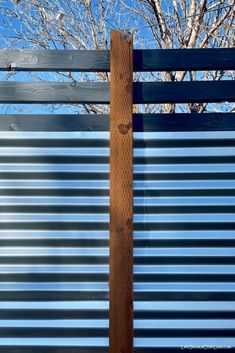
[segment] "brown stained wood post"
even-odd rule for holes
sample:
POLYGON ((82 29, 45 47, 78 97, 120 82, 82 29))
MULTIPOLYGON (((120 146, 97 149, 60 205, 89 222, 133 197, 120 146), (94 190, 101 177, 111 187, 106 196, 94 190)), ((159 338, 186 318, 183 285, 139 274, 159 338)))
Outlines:
POLYGON ((118 31, 111 31, 111 50, 110 57, 111 73, 110 96, 110 262, 109 285, 109 298, 110 302, 109 315, 109 353, 133 353, 133 159, 132 113, 133 107, 133 42, 132 35, 128 32, 118 31))

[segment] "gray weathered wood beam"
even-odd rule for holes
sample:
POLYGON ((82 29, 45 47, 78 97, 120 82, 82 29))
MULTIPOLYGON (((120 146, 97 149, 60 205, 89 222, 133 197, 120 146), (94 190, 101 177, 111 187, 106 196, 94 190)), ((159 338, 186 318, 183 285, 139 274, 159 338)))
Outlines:
MULTIPOLYGON (((82 50, 20 50, 0 49, 0 71, 68 71, 89 72, 93 71, 100 72, 106 72, 110 71, 110 51, 82 50)), ((216 49, 210 49, 172 49, 161 50, 157 49, 141 50, 134 50, 134 71, 161 71, 190 70, 230 70, 235 69, 235 48, 226 48, 216 49)))

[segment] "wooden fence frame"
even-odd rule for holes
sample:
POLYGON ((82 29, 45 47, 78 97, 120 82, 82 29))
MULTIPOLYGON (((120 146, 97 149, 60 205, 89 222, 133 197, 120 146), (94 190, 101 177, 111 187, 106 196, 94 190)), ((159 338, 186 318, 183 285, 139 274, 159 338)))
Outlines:
MULTIPOLYGON (((110 353, 132 353, 134 349, 133 338, 133 225, 133 131, 141 131, 146 124, 145 131, 156 131, 156 118, 158 122, 158 131, 167 131, 212 130, 218 130, 218 124, 221 130, 228 130, 235 124, 232 114, 206 114, 203 118, 195 117, 191 118, 191 114, 170 114, 166 117, 156 114, 138 114, 133 116, 133 103, 156 103, 217 102, 225 100, 231 102, 235 100, 235 81, 201 82, 133 82, 133 71, 145 72, 149 71, 202 70, 209 70, 216 69, 227 70, 234 69, 235 49, 195 49, 163 50, 133 50, 133 41, 131 33, 111 31, 111 51, 76 51, 52 50, 48 51, 26 50, 8 50, 0 49, 0 71, 51 71, 106 72, 111 71, 111 83, 73 83, 48 83, 0 82, 0 103, 110 103, 110 259, 110 277, 109 282, 110 296, 109 323, 110 353)), ((0 125, 9 130, 20 129, 32 130, 32 123, 29 116, 11 116, 1 115, 0 120, 0 125)), ((38 121, 49 131, 55 126, 69 122, 69 130, 74 129, 78 121, 71 116, 57 116, 55 120, 48 125, 48 120, 38 116, 38 121)), ((102 130, 103 123, 89 117, 91 124, 95 131, 102 130)), ((103 116, 103 121, 107 122, 109 116, 103 116)), ((80 116, 79 123, 83 121, 80 116)))

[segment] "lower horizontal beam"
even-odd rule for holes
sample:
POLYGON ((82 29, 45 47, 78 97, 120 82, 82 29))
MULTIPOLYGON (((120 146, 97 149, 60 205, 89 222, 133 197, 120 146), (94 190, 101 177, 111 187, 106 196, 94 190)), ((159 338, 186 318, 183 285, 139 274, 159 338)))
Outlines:
POLYGON ((109 84, 102 82, 80 82, 64 83, 58 82, 15 82, 0 82, 0 103, 16 103, 21 104, 27 103, 32 104, 43 103, 47 104, 62 103, 78 103, 82 104, 89 103, 109 103, 109 84))
MULTIPOLYGON (((55 104, 59 103, 76 104, 87 104, 91 103, 110 104, 110 87, 108 82, 75 82, 71 83, 51 82, 13 82, 0 82, 0 103, 37 104, 55 104)), ((224 81, 199 81, 177 82, 135 82, 133 85, 133 103, 137 104, 166 103, 193 103, 222 102, 226 101, 231 102, 235 102, 235 81, 229 80, 224 81)))
POLYGON ((228 131, 235 130, 235 120, 233 114, 225 113, 209 113, 203 114, 180 113, 176 114, 135 114, 133 121, 133 132, 139 132, 143 131, 148 132, 153 132, 157 131, 161 132, 180 131, 228 131))
MULTIPOLYGON (((109 131, 110 120, 109 115, 97 114, 99 115, 82 114, 77 115, 73 114, 64 115, 50 114, 46 115, 34 114, 0 114, 0 131, 89 131, 109 131)), ((183 131, 235 131, 235 121, 233 113, 211 113, 201 114, 179 113, 177 114, 134 114, 133 121, 133 132, 151 132, 160 131, 158 132, 183 131)))
POLYGON ((38 114, 2 114, 0 117, 0 131, 64 131, 109 131, 109 116, 101 114, 100 115, 80 114, 66 114, 68 115, 46 114, 42 115, 38 114))

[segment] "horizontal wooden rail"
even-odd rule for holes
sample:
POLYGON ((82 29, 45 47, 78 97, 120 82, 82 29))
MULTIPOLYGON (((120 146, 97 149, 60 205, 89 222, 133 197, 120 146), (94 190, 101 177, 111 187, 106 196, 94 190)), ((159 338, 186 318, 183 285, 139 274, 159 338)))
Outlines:
MULTIPOLYGON (((97 82, 75 83, 35 82, 0 82, 0 103, 99 103, 101 104, 110 102, 109 83, 97 82)), ((173 82, 136 82, 133 89, 134 103, 138 104, 145 103, 163 103, 216 102, 222 102, 224 101, 235 102, 235 81, 217 81, 173 82)))
POLYGON ((134 71, 162 71, 193 70, 211 70, 215 69, 228 70, 235 69, 235 48, 228 48, 224 49, 174 49, 158 50, 160 49, 152 50, 134 50, 134 71))
POLYGON ((88 72, 92 71, 101 72, 106 72, 110 70, 110 61, 109 57, 110 53, 109 51, 85 50, 16 50, 0 49, 0 70, 17 71, 69 71, 88 72))
POLYGON ((133 132, 139 132, 143 131, 148 132, 160 132, 164 131, 168 132, 173 131, 230 131, 235 130, 235 123, 234 114, 226 113, 212 113, 202 114, 180 113, 175 114, 135 114, 133 120, 133 132))
MULTIPOLYGON (((110 71, 110 51, 84 50, 20 50, 0 49, 0 71, 54 71, 101 72, 106 72, 110 71)), ((171 49, 161 50, 157 49, 141 50, 134 50, 134 71, 162 71, 193 70, 211 70, 215 69, 222 70, 230 70, 235 69, 235 48, 219 49, 171 49)))
POLYGON ((109 115, 105 115, 101 114, 97 115, 83 114, 75 115, 65 114, 67 115, 47 114, 4 114, 0 116, 0 131, 97 131, 109 131, 109 115))
MULTIPOLYGON (((85 114, 79 115, 69 115, 46 114, 42 115, 38 114, 33 115, 29 114, 4 114, 0 116, 0 131, 109 131, 109 125, 110 121, 109 115, 102 115, 104 114, 94 115, 85 114)), ((144 131, 148 132, 163 131, 230 131, 235 130, 235 123, 234 114, 226 113, 214 113, 200 114, 178 113, 176 114, 134 114, 133 121, 133 132, 140 132, 144 131)))
POLYGON ((44 82, 0 82, 0 103, 49 103, 109 103, 110 100, 109 95, 109 84, 107 83, 92 82, 84 83, 66 83, 44 82))
POLYGON ((194 102, 198 103, 203 102, 220 102, 224 101, 235 102, 235 81, 196 81, 192 82, 138 82, 134 84, 134 103, 138 104, 143 103, 189 103, 194 102))

